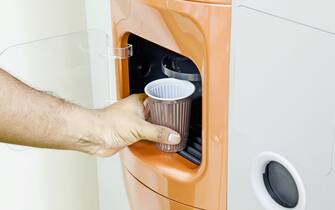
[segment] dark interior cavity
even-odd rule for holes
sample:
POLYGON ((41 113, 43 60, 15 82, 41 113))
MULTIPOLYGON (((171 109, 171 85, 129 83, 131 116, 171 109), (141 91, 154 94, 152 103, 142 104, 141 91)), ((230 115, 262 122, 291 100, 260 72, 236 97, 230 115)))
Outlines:
POLYGON ((187 79, 195 85, 196 90, 193 96, 191 116, 188 145, 184 151, 179 152, 180 155, 192 162, 200 166, 202 155, 202 85, 200 73, 197 67, 190 59, 142 38, 133 34, 130 34, 127 42, 133 46, 133 56, 129 58, 129 70, 130 92, 131 94, 138 93, 143 93, 145 85, 154 80, 171 77, 179 79, 187 79))

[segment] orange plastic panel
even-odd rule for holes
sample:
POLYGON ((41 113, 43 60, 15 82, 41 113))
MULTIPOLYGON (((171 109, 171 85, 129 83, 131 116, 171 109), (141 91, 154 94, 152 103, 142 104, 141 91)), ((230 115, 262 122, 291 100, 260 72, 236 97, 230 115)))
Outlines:
MULTIPOLYGON (((152 190, 170 199, 198 208, 212 210, 226 210, 227 184, 227 141, 229 62, 230 42, 231 6, 179 0, 112 0, 112 14, 116 15, 113 19, 114 41, 115 46, 120 47, 127 45, 128 33, 133 33, 143 38, 190 58, 197 65, 203 79, 203 97, 202 116, 203 122, 202 129, 203 149, 202 164, 198 167, 176 154, 168 154, 160 152, 152 143, 142 141, 124 150, 121 155, 124 166, 139 180, 152 190)), ((122 98, 129 95, 128 60, 116 61, 118 97, 122 98)))
POLYGON ((127 188, 128 195, 131 207, 134 210, 199 210, 199 209, 191 206, 182 204, 178 202, 171 200, 156 193, 148 188, 144 185, 127 171, 124 171, 124 175, 127 188))
POLYGON ((231 0, 186 0, 188 1, 192 1, 201 2, 208 3, 223 4, 228 4, 226 5, 231 4, 231 0))

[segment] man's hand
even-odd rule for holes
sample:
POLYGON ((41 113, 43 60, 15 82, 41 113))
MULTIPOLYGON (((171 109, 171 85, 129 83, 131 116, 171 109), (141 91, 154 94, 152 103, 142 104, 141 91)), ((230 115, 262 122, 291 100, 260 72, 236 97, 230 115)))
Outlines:
POLYGON ((180 135, 174 131, 168 128, 162 126, 154 125, 146 121, 145 120, 147 113, 146 114, 144 103, 146 96, 145 94, 134 94, 104 109, 94 111, 95 116, 96 114, 98 124, 91 126, 98 126, 97 130, 98 138, 92 141, 88 147, 81 147, 80 143, 77 145, 79 146, 78 150, 99 155, 100 156, 110 156, 126 146, 130 145, 140 140, 148 140, 168 144, 178 144, 180 141, 180 135))
POLYGON ((116 103, 109 107, 99 110, 89 110, 49 95, 43 92, 34 89, 26 85, 13 77, 6 72, 0 69, 0 142, 45 148, 72 150, 103 156, 109 156, 113 154, 126 146, 143 139, 170 144, 178 144, 180 140, 180 136, 174 131, 164 127, 151 124, 145 121, 145 110, 144 105, 145 95, 141 94, 133 95, 116 103))

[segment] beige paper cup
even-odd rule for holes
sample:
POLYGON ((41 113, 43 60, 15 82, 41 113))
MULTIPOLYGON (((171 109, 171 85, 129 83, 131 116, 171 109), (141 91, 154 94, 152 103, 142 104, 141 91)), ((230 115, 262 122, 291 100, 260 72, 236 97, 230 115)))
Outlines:
POLYGON ((195 86, 191 82, 172 78, 162 79, 156 80, 146 85, 145 89, 145 93, 149 96, 148 101, 148 105, 150 113, 150 122, 159 125, 165 126, 170 128, 178 132, 181 136, 181 142, 177 145, 157 144, 161 151, 168 152, 177 152, 182 150, 186 147, 188 138, 188 134, 190 119, 192 96, 195 90, 195 86))

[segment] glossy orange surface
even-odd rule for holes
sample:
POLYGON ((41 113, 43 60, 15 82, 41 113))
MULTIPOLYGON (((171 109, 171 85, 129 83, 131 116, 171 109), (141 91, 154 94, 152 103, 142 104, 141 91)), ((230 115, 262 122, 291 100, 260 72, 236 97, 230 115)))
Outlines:
POLYGON ((124 176, 127 188, 128 197, 131 202, 131 208, 135 210, 200 210, 192 206, 183 204, 179 202, 171 200, 151 190, 138 180, 131 174, 127 171, 124 171, 124 176))
MULTIPOLYGON (((133 33, 150 41, 188 57, 196 64, 203 78, 203 108, 202 112, 203 124, 202 128, 203 150, 202 163, 199 167, 176 154, 161 153, 152 143, 142 141, 123 151, 121 155, 124 167, 128 171, 142 183, 149 188, 167 198, 183 204, 203 209, 216 210, 226 210, 227 188, 227 140, 229 63, 230 41, 231 9, 230 5, 206 3, 180 0, 168 0, 164 1, 154 0, 112 0, 113 25, 115 46, 120 47, 127 45, 128 33, 133 33)), ((129 96, 128 60, 119 60, 116 64, 118 98, 129 96)), ((139 202, 148 202, 133 195, 129 193, 131 203, 136 210, 141 209, 136 205, 143 205, 139 202)), ((137 187, 127 184, 128 192, 136 191, 137 187)), ((154 210, 166 209, 162 207, 154 210)))
POLYGON ((197 2, 210 3, 223 4, 227 4, 227 5, 231 4, 231 0, 185 0, 188 1, 193 1, 197 2))

